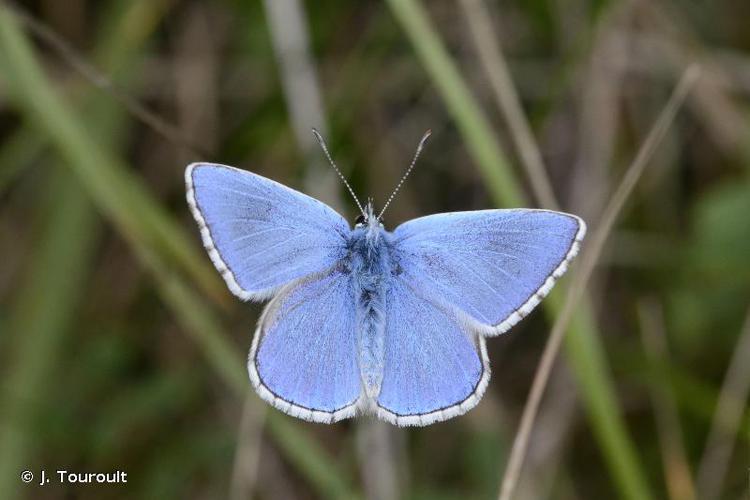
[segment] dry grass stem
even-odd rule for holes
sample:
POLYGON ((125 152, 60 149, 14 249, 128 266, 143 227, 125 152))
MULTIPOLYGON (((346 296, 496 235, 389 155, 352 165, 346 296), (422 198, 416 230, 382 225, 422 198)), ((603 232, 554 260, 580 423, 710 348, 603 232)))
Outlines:
POLYGON ((612 189, 610 170, 618 135, 620 111, 619 103, 622 98, 625 69, 625 62, 628 57, 628 42, 614 35, 620 27, 627 24, 632 15, 632 3, 622 2, 610 7, 596 26, 591 56, 580 72, 580 80, 575 84, 581 96, 578 106, 579 120, 577 127, 576 153, 572 174, 576 181, 571 187, 571 208, 591 224, 597 223, 608 196, 612 189))
POLYGON ((661 66, 676 71, 690 62, 697 61, 701 64, 707 77, 700 80, 690 98, 690 106, 705 125, 713 141, 727 153, 742 148, 750 134, 750 127, 746 118, 724 82, 732 81, 731 76, 721 69, 721 65, 716 63, 712 55, 681 12, 667 3, 640 1, 638 5, 651 26, 651 32, 641 33, 638 39, 640 43, 646 45, 645 50, 649 55, 657 54, 661 56, 661 66))
POLYGON ((127 109, 129 113, 174 145, 200 157, 209 157, 209 153, 193 142, 178 128, 151 111, 145 106, 122 89, 108 76, 93 65, 64 39, 17 4, 5 1, 2 6, 10 12, 35 35, 56 51, 61 58, 72 68, 95 87, 107 92, 117 101, 127 109))
MULTIPOLYGON (((691 500, 696 498, 694 484, 684 446, 680 421, 674 394, 670 388, 656 385, 650 386, 652 402, 654 409, 668 493, 672 500, 691 500)), ((640 300, 637 307, 643 344, 648 358, 655 364, 669 364, 669 354, 661 304, 653 298, 640 300)))
POLYGON ((699 497, 704 500, 711 500, 719 498, 731 457, 750 390, 750 310, 749 310, 743 327, 724 379, 704 451, 698 467, 697 482, 699 497))
POLYGON ((247 392, 241 415, 238 436, 238 443, 236 448, 230 483, 230 490, 229 499, 234 500, 242 500, 252 498, 257 480, 262 430, 267 408, 261 405, 256 395, 252 392, 247 392))
POLYGON ((399 456, 395 449, 395 435, 392 426, 384 422, 368 418, 360 420, 357 426, 357 452, 360 458, 360 466, 365 497, 369 500, 393 500, 399 498, 399 475, 393 457, 399 456))
MULTIPOLYGON (((190 7, 186 16, 175 37, 173 84, 177 122, 185 138, 205 151, 216 151, 219 140, 217 134, 220 129, 219 124, 218 82, 219 54, 223 30, 210 14, 210 10, 204 5, 197 4, 190 7)), ((189 151, 190 155, 180 159, 185 164, 195 160, 189 151)))
MULTIPOLYGON (((264 0, 275 53, 280 69, 281 78, 296 140, 309 159, 314 158, 322 159, 324 151, 320 151, 317 136, 326 134, 327 125, 315 64, 311 56, 309 36, 305 22, 307 18, 300 0, 264 0)), ((380 489, 365 488, 372 498, 398 498, 397 461, 391 446, 382 445, 375 451, 359 446, 359 460, 365 486, 382 483, 380 489), (387 496, 379 495, 382 490, 387 496)), ((344 206, 340 195, 340 184, 333 170, 320 161, 310 160, 305 191, 338 207, 344 206)), ((358 425, 364 426, 363 433, 378 431, 378 441, 392 443, 393 428, 382 423, 372 424, 362 420, 358 425)))
POLYGON ((543 208, 558 209, 558 204, 543 162, 542 156, 522 107, 520 98, 511 78, 507 63, 499 45, 499 38, 493 27, 490 14, 482 0, 461 0, 460 4, 468 23, 473 42, 483 68, 488 78, 498 105, 508 125, 516 148, 531 184, 535 197, 543 208))
POLYGON ((572 441, 571 433, 581 415, 579 390, 567 363, 559 362, 554 364, 550 382, 549 397, 543 399, 540 405, 537 427, 539 431, 533 434, 530 439, 526 462, 520 474, 517 489, 517 498, 534 499, 542 497, 549 497, 556 484, 556 480, 564 470, 565 448, 572 441))
POLYGON ((315 63, 311 55, 309 35, 304 7, 300 0, 265 0, 264 5, 285 99, 296 141, 305 156, 308 166, 305 188, 305 192, 330 204, 335 208, 340 209, 345 205, 338 194, 339 182, 334 173, 325 163, 317 141, 312 132, 313 128, 319 130, 324 137, 328 137, 328 127, 315 63))
POLYGON ((581 257, 580 265, 573 276, 564 307, 553 327, 537 370, 513 445, 499 495, 499 500, 511 500, 527 450, 531 432, 549 376, 571 318, 580 299, 584 294, 586 285, 594 269, 615 221, 659 143, 666 133, 680 107, 699 75, 699 68, 691 65, 684 73, 666 105, 659 116, 621 182, 604 211, 601 221, 588 243, 581 257))

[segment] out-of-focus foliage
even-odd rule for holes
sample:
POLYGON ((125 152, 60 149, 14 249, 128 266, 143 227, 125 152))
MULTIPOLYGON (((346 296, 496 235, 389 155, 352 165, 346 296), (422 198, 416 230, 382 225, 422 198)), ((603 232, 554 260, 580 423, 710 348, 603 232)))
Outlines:
MULTIPOLYGON (((355 213, 344 188, 319 176, 322 155, 311 154, 294 131, 300 120, 292 83, 286 68, 300 56, 311 66, 324 108, 316 126, 326 127, 333 155, 360 196, 383 201, 398 180, 424 130, 434 130, 417 168, 385 215, 387 226, 432 212, 477 209, 535 196, 463 14, 470 1, 308 2, 278 1, 298 14, 308 31, 309 54, 289 53, 272 40, 297 40, 289 15, 273 20, 267 2, 29 0, 16 3, 33 21, 20 22, 19 11, 0 7, 0 498, 383 498, 383 491, 405 498, 495 498, 522 407, 563 291, 505 336, 488 341, 494 374, 484 401, 468 415, 424 429, 390 429, 378 434, 367 420, 327 426, 304 423, 269 410, 252 394, 242 365, 261 306, 233 301, 205 256, 184 200, 183 168, 198 158, 236 165, 322 197, 355 213), (84 472, 127 471, 127 485, 55 485, 57 469, 84 472), (142 118, 133 103, 139 103, 181 139, 142 118), (109 89, 85 68, 91 64, 117 85, 109 89), (19 480, 24 468, 38 476, 30 485, 19 480), (38 486, 40 469, 52 476, 50 485, 38 486)), ((664 497, 695 489, 708 498, 737 498, 746 493, 750 422, 742 392, 735 394, 739 428, 717 406, 728 369, 737 350, 750 303, 750 45, 748 2, 576 1, 484 2, 525 112, 561 208, 582 215, 593 227, 685 65, 698 61, 704 73, 616 226, 546 395, 518 490, 518 498, 664 497), (725 468, 706 447, 712 432, 733 446, 725 468), (663 337, 667 349, 656 357, 644 347, 644 328, 663 337), (680 425, 668 435, 658 423, 665 408, 680 425), (718 467, 722 477, 716 492, 701 476, 718 467), (675 400, 671 410, 652 396, 666 393, 675 400), (687 476, 668 465, 686 462, 687 476)))

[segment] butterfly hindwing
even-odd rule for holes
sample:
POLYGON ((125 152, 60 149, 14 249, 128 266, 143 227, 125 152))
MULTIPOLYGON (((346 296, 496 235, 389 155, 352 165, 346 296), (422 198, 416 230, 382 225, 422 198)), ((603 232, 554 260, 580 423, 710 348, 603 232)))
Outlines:
POLYGON ((471 333, 450 310, 442 307, 404 280, 396 276, 391 282, 386 298, 385 364, 381 391, 377 399, 377 413, 380 418, 398 425, 424 425, 454 417, 467 411, 478 403, 489 380, 490 370, 483 337, 471 333))
POLYGON ((337 265, 332 270, 300 280, 285 286, 267 307, 260 321, 251 349, 248 366, 251 379, 261 397, 284 412, 307 420, 330 423, 354 415, 361 388, 356 352, 355 317, 351 276, 337 265))
POLYGON ((447 213, 428 216, 409 221, 399 226, 393 233, 399 263, 405 278, 415 287, 426 289, 460 309, 477 330, 486 335, 496 335, 506 331, 531 311, 550 290, 556 281, 566 270, 569 262, 576 254, 585 232, 585 223, 576 216, 553 211, 526 209, 510 209, 447 213))
POLYGON ((344 255, 349 226, 341 216, 322 202, 268 179, 246 171, 222 165, 199 163, 190 165, 185 172, 188 201, 193 214, 200 227, 204 243, 214 263, 225 279, 231 291, 244 300, 261 300, 269 297, 285 283, 329 268, 344 255))

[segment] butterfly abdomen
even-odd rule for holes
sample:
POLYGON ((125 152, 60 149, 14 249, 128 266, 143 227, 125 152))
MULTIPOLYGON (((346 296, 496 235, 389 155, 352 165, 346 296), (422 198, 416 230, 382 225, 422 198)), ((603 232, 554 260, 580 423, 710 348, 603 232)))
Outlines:
POLYGON ((390 266, 388 252, 384 239, 368 237, 366 231, 355 231, 351 244, 352 271, 355 297, 358 358, 361 378, 366 397, 374 400, 379 394, 383 378, 385 341, 385 298, 390 266))

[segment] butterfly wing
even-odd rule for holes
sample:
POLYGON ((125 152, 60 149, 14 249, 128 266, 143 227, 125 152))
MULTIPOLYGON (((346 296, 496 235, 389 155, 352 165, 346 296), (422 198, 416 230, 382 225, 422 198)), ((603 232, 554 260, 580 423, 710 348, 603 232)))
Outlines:
POLYGON ((449 308, 444 308, 426 296, 419 287, 400 277, 395 277, 391 282, 386 298, 387 309, 386 318, 384 372, 380 393, 377 399, 377 414, 382 419, 401 426, 426 425, 465 413, 479 402, 489 380, 490 372, 484 338, 469 331, 449 308))
POLYGON ((338 265, 329 271, 299 280, 284 287, 267 307, 260 321, 251 349, 248 365, 251 381, 262 398, 285 413, 311 421, 331 423, 354 415, 361 388, 356 353, 355 316, 351 275, 338 265))
POLYGON ((188 166, 185 173, 188 202, 194 217, 200 226, 203 242, 213 262, 225 279, 231 291, 243 300, 262 300, 271 296, 283 285, 301 277, 328 269, 344 256, 346 236, 350 230, 345 220, 331 208, 319 201, 273 181, 249 172, 222 165, 199 163, 188 166))
POLYGON ((526 209, 512 209, 446 213, 419 218, 404 223, 394 231, 394 244, 397 251, 397 260, 405 279, 417 288, 428 290, 436 299, 457 307, 474 329, 485 335, 495 335, 505 332, 529 313, 551 289, 556 281, 567 269, 569 262, 577 253, 586 229, 585 223, 576 216, 553 211, 526 209))

